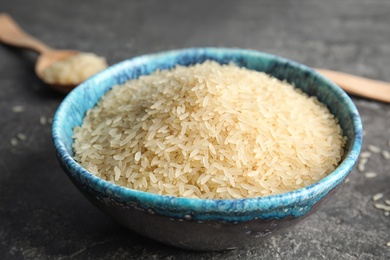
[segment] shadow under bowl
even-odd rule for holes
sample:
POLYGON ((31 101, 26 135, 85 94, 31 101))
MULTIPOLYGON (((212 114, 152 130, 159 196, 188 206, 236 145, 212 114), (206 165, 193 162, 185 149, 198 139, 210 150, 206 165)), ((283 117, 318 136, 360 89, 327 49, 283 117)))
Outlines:
POLYGON ((357 109, 346 93, 336 85, 306 66, 277 56, 250 50, 221 48, 195 48, 170 51, 136 57, 114 65, 87 80, 70 93, 64 100, 56 113, 53 124, 53 139, 58 159, 62 167, 77 188, 95 205, 123 225, 140 234, 169 245, 194 250, 220 250, 257 245, 265 237, 294 224, 316 211, 340 186, 354 167, 360 152, 362 140, 362 125, 357 109), (240 199, 218 200, 195 199, 160 195, 129 189, 110 183, 91 174, 77 163, 73 158, 72 142, 73 128, 80 125, 87 110, 95 106, 99 100, 112 86, 149 74, 158 69, 169 69, 177 65, 187 66, 206 61, 213 60, 221 64, 233 62, 239 66, 267 73, 281 80, 285 80, 312 96, 316 96, 338 119, 344 134, 348 138, 343 158, 338 167, 330 174, 314 184, 298 190, 277 195, 240 199))

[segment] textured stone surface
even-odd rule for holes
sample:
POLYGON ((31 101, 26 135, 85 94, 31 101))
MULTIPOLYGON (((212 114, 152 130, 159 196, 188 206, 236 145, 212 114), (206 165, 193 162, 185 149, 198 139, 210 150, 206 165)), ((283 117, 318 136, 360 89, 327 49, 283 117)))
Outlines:
MULTIPOLYGON (((356 169, 345 184, 329 203, 301 224, 266 240, 257 247, 233 251, 204 253, 184 251, 162 245, 124 229, 94 207, 78 192, 58 166, 52 145, 50 123, 39 122, 51 118, 64 96, 47 89, 35 76, 33 70, 36 54, 0 45, 0 52, 0 198, 0 259, 270 259, 390 259, 390 247, 385 245, 390 239, 390 217, 374 207, 371 196, 382 191, 386 199, 390 199, 390 161, 375 153, 368 160, 365 171, 377 172, 377 178, 368 179, 356 169), (27 140, 19 140, 16 146, 11 146, 11 138, 17 138, 18 133, 26 134, 27 140), (22 112, 14 113, 12 107, 21 105, 26 109, 22 112)), ((69 5, 61 1, 38 0, 34 1, 1 0, 0 12, 8 12, 29 32, 53 47, 90 51, 106 57, 111 64, 140 54, 169 49, 199 46, 218 46, 251 48, 280 55, 314 67, 331 68, 364 76, 390 81, 390 2, 386 0, 276 1, 123 1, 70 1, 69 5)), ((365 126, 364 152, 370 143, 390 152, 390 105, 353 97, 365 126)))

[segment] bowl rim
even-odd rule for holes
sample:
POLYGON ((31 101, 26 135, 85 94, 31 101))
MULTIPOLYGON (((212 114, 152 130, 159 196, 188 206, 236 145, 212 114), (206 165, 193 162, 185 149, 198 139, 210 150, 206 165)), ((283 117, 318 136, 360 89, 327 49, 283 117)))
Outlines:
MULTIPOLYGON (((313 197, 321 198, 344 180, 356 163, 361 149, 362 141, 362 125, 358 111, 353 102, 345 92, 335 84, 309 67, 291 60, 267 53, 247 49, 211 47, 191 48, 165 51, 138 56, 115 64, 85 81, 67 95, 61 103, 55 114, 52 127, 52 136, 58 159, 63 167, 70 173, 72 178, 76 177, 93 190, 97 189, 101 193, 120 202, 127 202, 136 201, 141 204, 141 208, 151 208, 156 209, 157 213, 170 215, 171 217, 182 216, 182 212, 192 213, 190 212, 205 213, 204 218, 214 218, 218 216, 230 216, 237 220, 237 211, 247 215, 254 212, 265 212, 290 206, 294 207, 307 203, 313 197), (354 134, 350 149, 336 169, 326 176, 313 184, 296 190, 280 194, 238 199, 201 199, 169 196, 140 191, 120 186, 104 180, 90 173, 76 162, 68 151, 62 137, 62 128, 61 121, 66 119, 66 113, 70 106, 71 100, 78 95, 82 95, 86 93, 85 89, 94 81, 99 81, 117 75, 124 68, 159 59, 163 59, 167 56, 185 54, 192 55, 199 51, 203 52, 234 53, 245 56, 255 56, 259 58, 270 59, 288 63, 306 73, 312 74, 334 91, 353 117, 352 121, 354 134), (180 209, 180 213, 168 213, 173 209, 180 209)), ((316 201, 309 206, 298 211, 290 210, 285 214, 297 216, 305 214, 316 201)), ((267 219, 267 214, 261 216, 267 219)), ((284 213, 279 217, 285 217, 284 213)))

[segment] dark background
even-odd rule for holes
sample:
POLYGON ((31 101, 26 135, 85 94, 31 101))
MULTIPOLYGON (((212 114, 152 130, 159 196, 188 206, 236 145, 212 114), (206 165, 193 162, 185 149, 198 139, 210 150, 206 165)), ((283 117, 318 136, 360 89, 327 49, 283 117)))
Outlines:
MULTIPOLYGON (((0 259, 237 259, 390 259, 390 247, 385 244, 390 241, 390 216, 385 216, 383 211, 375 208, 371 197, 381 191, 390 200, 390 161, 375 153, 366 164, 366 171, 376 172, 378 177, 369 179, 355 168, 348 180, 331 201, 306 221, 279 234, 266 239, 256 247, 234 251, 201 253, 181 250, 159 244, 123 228, 90 204, 74 187, 57 164, 51 139, 51 125, 40 121, 52 118, 64 96, 49 89, 34 75, 35 54, 0 45, 0 259), (19 133, 26 135, 28 140, 19 140, 15 147, 9 141, 19 133), (12 112, 13 106, 23 106, 25 110, 19 113, 12 112)), ((310 66, 333 69, 390 82, 390 0, 375 0, 233 1, 60 1, 42 0, 30 1, 0 0, 0 12, 8 12, 27 31, 52 47, 93 52, 106 57, 110 64, 138 55, 162 50, 203 46, 216 46, 250 48, 283 56, 310 66)), ((384 150, 390 150, 388 142, 390 138, 390 108, 388 104, 352 97, 362 116, 365 130, 363 152, 370 145, 375 145, 384 150)))

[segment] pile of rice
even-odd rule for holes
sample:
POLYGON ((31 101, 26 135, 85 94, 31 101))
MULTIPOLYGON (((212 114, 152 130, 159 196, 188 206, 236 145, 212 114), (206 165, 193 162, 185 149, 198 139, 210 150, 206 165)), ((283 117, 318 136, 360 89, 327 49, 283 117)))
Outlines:
POLYGON ((108 66, 106 61, 104 58, 92 53, 87 53, 81 52, 64 60, 58 61, 54 63, 44 70, 42 75, 45 82, 52 84, 71 85, 77 85, 81 83, 93 75, 103 70, 108 66))
POLYGON ((74 129, 74 143, 75 159, 92 174, 111 182, 133 189, 160 194, 196 198, 223 199, 261 196, 291 191, 314 183, 334 170, 343 155, 343 148, 346 140, 336 118, 314 97, 310 97, 288 84, 266 74, 231 65, 223 65, 210 61, 190 67, 178 66, 171 70, 158 71, 114 87, 99 102, 95 107, 88 111, 81 126, 74 129))

